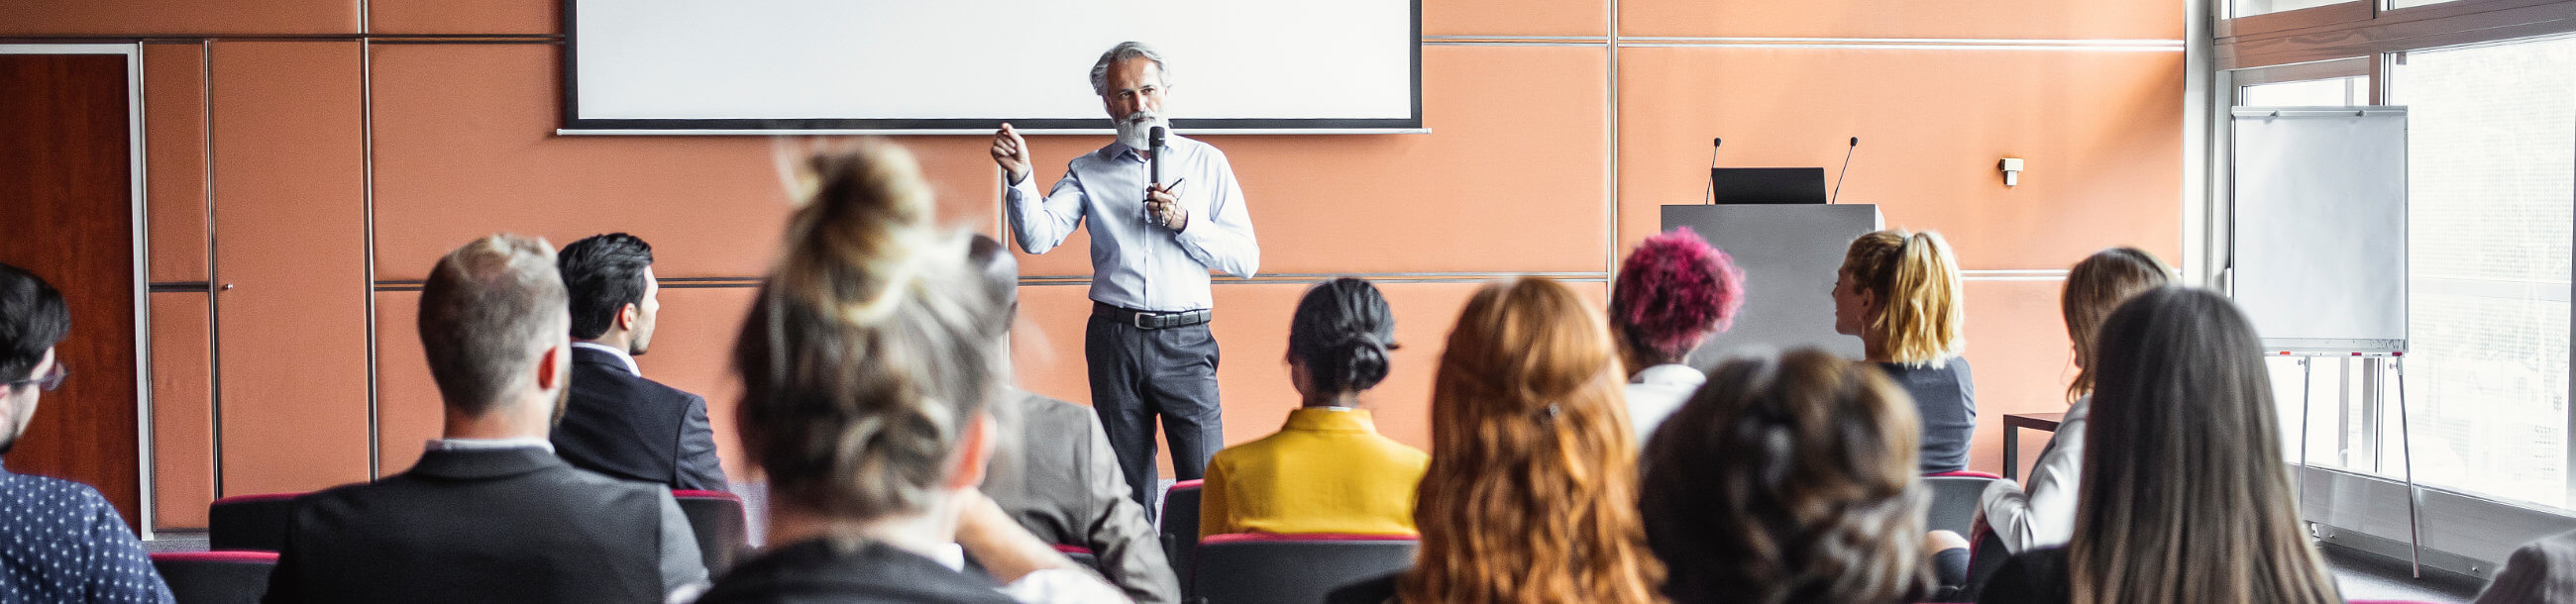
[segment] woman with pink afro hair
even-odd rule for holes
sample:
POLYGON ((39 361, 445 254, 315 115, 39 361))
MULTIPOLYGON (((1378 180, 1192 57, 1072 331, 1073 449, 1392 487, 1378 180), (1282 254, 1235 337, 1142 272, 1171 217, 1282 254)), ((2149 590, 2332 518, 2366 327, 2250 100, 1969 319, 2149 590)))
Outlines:
POLYGON ((1641 443, 1706 380, 1702 372, 1686 364, 1690 353, 1712 335, 1725 331, 1743 302, 1743 274, 1726 253, 1715 248, 1686 226, 1645 239, 1634 249, 1623 264, 1615 284, 1609 309, 1625 366, 1633 370, 1625 392, 1632 422, 1641 443))

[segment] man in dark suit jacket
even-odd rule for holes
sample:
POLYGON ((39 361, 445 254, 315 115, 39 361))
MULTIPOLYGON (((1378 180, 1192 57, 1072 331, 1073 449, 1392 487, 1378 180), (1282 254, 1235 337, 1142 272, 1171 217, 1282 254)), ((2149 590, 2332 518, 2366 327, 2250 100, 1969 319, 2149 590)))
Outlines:
POLYGON ((674 498, 659 484, 624 481, 574 468, 554 455, 544 437, 560 406, 570 370, 564 294, 546 242, 499 234, 474 241, 442 258, 422 289, 418 317, 423 349, 445 405, 444 438, 432 441, 411 471, 370 484, 342 486, 301 499, 266 597, 268 602, 659 602, 704 585, 706 574, 692 533, 674 498))
POLYGON ((559 455, 576 467, 619 478, 660 483, 674 489, 727 490, 702 397, 643 378, 633 357, 647 352, 658 314, 658 284, 650 267, 652 259, 650 244, 622 232, 584 238, 565 247, 556 259, 567 293, 573 351, 572 391, 563 416, 550 437, 559 455))
MULTIPOLYGON (((1001 394, 990 407, 1002 434, 980 490, 1023 528, 1051 543, 1085 547, 1094 553, 1103 576, 1138 604, 1163 604, 1179 602, 1179 585, 1142 506, 1136 502, 1098 418, 1090 408, 1013 388, 1001 394)), ((970 243, 969 263, 982 274, 986 292, 1016 315, 1017 264, 997 240, 977 234, 970 243)))

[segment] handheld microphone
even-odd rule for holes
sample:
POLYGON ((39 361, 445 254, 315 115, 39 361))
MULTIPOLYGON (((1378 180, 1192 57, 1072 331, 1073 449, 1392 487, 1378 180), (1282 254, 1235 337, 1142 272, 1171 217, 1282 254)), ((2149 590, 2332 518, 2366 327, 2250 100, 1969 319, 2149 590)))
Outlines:
POLYGON ((1153 184, 1159 184, 1163 181, 1160 166, 1160 161, 1165 154, 1166 146, 1167 129, 1163 126, 1153 126, 1149 131, 1149 145, 1152 155, 1149 165, 1150 175, 1153 184))
MULTIPOLYGON (((1717 160, 1718 148, 1722 147, 1722 137, 1713 139, 1712 158, 1710 163, 1710 167, 1713 171, 1717 165, 1717 160)), ((1704 197, 1710 204, 1714 205, 1714 180, 1712 176, 1707 187, 1707 192, 1704 197)))
POLYGON ((1858 144, 1858 139, 1856 136, 1850 138, 1847 150, 1845 163, 1837 177, 1833 197, 1829 200, 1829 204, 1838 202, 1839 190, 1842 185, 1842 181, 1847 174, 1853 152, 1858 144))

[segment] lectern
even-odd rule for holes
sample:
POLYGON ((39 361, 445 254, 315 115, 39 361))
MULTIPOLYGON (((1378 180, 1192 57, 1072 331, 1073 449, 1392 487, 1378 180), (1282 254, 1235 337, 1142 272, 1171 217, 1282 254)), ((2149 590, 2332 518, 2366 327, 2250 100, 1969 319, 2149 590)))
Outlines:
POLYGON ((1883 228, 1879 210, 1874 204, 1723 204, 1719 205, 1663 205, 1661 226, 1666 230, 1687 226, 1729 255, 1745 274, 1745 302, 1729 331, 1715 336, 1696 351, 1692 359, 1704 367, 1727 357, 1817 347, 1857 360, 1864 356, 1860 339, 1835 333, 1832 290, 1847 247, 1856 237, 1883 228))

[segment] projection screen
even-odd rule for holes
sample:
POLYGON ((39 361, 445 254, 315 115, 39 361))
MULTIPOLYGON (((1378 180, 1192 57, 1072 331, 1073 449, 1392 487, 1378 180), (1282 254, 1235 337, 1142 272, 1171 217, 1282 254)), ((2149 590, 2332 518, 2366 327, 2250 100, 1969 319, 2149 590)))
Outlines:
POLYGON ((1419 0, 1308 0, 1277 2, 1150 0, 724 0, 565 0, 564 133, 573 134, 989 131, 1005 121, 1031 132, 1108 132, 1104 106, 1089 84, 1088 72, 1101 53, 1122 40, 1146 41, 1165 55, 1170 90, 1165 110, 1181 132, 1295 133, 1420 131, 1419 0))

